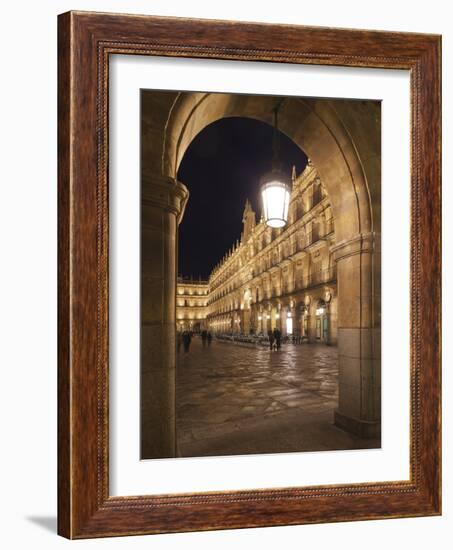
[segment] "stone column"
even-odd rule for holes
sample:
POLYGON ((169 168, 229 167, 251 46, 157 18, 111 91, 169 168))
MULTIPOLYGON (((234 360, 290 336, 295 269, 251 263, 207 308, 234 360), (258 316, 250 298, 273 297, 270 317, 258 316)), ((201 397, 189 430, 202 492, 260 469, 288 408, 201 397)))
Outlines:
POLYGON ((339 398, 339 405, 335 415, 335 424, 362 437, 378 437, 380 433, 380 425, 381 411, 380 407, 381 379, 380 348, 381 344, 380 321, 380 287, 375 283, 380 267, 380 255, 376 245, 377 240, 373 234, 366 234, 336 245, 332 250, 337 263, 338 301, 337 319, 338 323, 339 398))
POLYGON ((182 218, 189 193, 184 185, 170 178, 150 174, 143 176, 141 202, 141 396, 141 458, 163 458, 176 456, 175 411, 175 391, 176 359, 175 341, 177 258, 177 227, 182 218))
MULTIPOLYGON (((330 312, 330 304, 326 302, 325 313, 325 317, 327 321, 327 333, 323 344, 330 345, 331 341, 330 334, 331 331, 330 326, 331 319, 330 312)), ((321 328, 323 337, 324 339, 324 319, 322 319, 322 323, 323 323, 321 328)))
POLYGON ((308 319, 308 333, 307 335, 309 343, 317 343, 316 334, 316 325, 317 321, 316 308, 316 301, 311 298, 308 308, 308 313, 307 317, 308 319))

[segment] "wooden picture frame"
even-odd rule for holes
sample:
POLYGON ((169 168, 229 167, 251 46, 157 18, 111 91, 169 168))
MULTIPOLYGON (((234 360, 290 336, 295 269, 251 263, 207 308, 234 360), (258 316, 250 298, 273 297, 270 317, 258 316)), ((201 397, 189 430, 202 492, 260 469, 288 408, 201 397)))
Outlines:
POLYGON ((58 316, 58 533, 68 538, 79 538, 252 527, 436 515, 441 513, 441 327, 440 316, 441 290, 441 69, 441 38, 435 35, 354 30, 80 12, 71 12, 59 15, 58 40, 59 53, 58 200, 59 307, 58 316), (410 70, 411 104, 411 226, 410 429, 410 480, 311 487, 125 497, 109 496, 108 443, 109 439, 108 286, 108 102, 109 58, 110 54, 207 58, 410 70))

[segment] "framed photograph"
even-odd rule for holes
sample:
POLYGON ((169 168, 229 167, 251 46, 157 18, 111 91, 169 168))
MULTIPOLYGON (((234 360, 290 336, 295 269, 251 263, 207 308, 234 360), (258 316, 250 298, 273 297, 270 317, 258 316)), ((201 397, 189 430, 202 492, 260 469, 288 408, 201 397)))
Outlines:
POLYGON ((59 495, 58 530, 63 537, 79 538, 435 515, 441 514, 440 242, 441 168, 441 37, 432 35, 78 12, 59 15, 59 350, 59 495))

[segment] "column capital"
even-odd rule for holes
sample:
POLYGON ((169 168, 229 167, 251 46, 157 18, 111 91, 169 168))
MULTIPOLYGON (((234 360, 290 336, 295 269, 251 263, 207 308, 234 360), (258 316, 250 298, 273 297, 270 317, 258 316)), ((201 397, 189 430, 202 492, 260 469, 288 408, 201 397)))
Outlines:
POLYGON ((377 235, 373 231, 368 233, 361 233, 355 236, 350 239, 344 240, 334 245, 330 249, 330 251, 333 256, 335 261, 358 254, 363 253, 372 253, 375 249, 377 235))
POLYGON ((186 186, 182 183, 173 178, 167 176, 145 173, 142 178, 142 203, 159 207, 176 215, 178 225, 182 220, 189 196, 189 192, 186 186))

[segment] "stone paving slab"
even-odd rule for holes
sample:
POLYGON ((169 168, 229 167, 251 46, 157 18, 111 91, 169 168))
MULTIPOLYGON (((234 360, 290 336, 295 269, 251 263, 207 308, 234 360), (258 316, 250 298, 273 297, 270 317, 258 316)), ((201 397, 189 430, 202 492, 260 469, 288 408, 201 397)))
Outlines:
POLYGON ((177 405, 177 428, 178 450, 180 456, 220 456, 225 455, 369 448, 380 448, 380 440, 363 440, 338 428, 333 425, 333 412, 338 402, 338 368, 336 347, 313 344, 292 345, 286 343, 279 352, 262 347, 240 346, 230 343, 213 341, 210 347, 203 347, 199 339, 194 337, 189 353, 180 352, 178 356, 176 401, 177 405))

